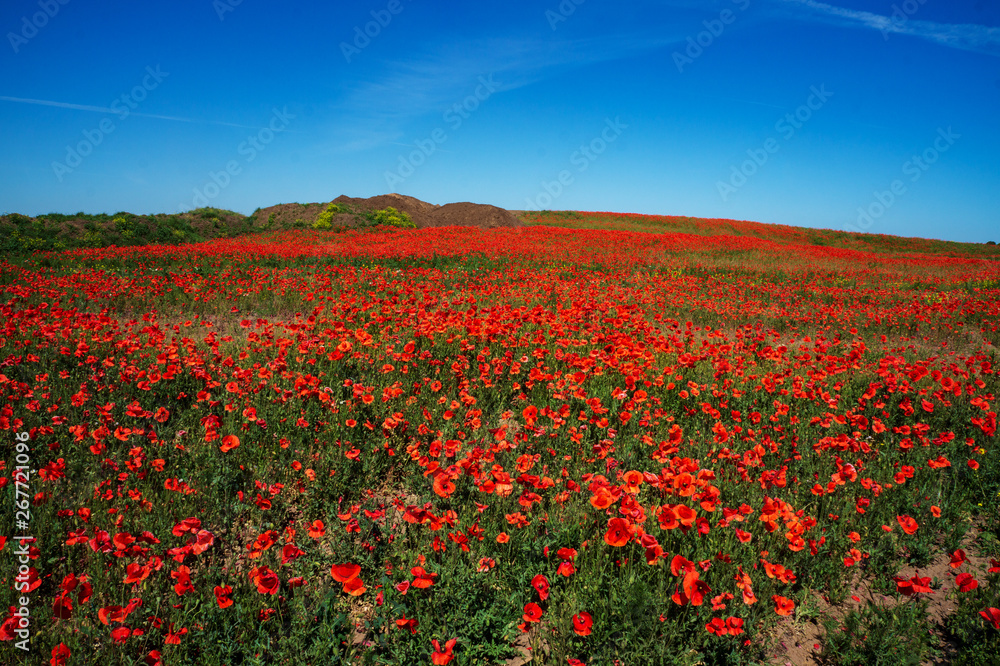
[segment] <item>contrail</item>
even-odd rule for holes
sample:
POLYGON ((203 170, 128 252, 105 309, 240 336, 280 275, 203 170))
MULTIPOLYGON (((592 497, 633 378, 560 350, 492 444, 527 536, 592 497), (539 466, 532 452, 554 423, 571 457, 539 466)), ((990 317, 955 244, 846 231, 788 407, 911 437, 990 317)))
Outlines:
MULTIPOLYGON (((45 100, 0 96, 0 101, 4 101, 48 106, 100 113, 120 115, 121 112, 110 108, 61 102, 45 100)), ((249 129, 259 129, 259 127, 238 124, 221 121, 188 118, 136 112, 130 110, 129 115, 188 123, 202 123, 249 129)))

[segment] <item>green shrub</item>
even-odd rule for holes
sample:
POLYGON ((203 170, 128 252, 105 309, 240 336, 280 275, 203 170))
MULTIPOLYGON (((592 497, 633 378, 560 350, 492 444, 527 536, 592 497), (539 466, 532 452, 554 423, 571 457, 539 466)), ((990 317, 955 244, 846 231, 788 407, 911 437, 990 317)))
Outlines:
POLYGON ((391 206, 385 209, 373 211, 365 216, 376 225, 387 225, 407 229, 415 229, 416 225, 412 221, 409 215, 404 212, 400 212, 391 206))
POLYGON ((130 217, 120 216, 114 218, 113 221, 115 231, 119 233, 123 239, 132 239, 135 235, 137 228, 137 224, 134 218, 130 217))
POLYGON ((319 230, 330 230, 332 227, 332 221, 334 216, 347 211, 344 211, 337 203, 330 203, 313 224, 313 228, 319 230))
POLYGON ((101 232, 95 229, 86 231, 83 237, 82 244, 87 247, 100 247, 104 245, 101 232))

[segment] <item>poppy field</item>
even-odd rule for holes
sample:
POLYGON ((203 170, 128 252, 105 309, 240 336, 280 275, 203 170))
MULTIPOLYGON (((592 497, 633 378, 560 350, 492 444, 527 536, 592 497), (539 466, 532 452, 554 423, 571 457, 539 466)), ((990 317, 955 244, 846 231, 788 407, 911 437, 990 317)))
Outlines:
POLYGON ((549 226, 543 219, 523 228, 361 229, 334 234, 308 229, 174 246, 82 249, 0 259, 0 503, 0 662, 68 664, 767 664, 796 627, 827 625, 810 652, 830 664, 870 663, 876 634, 902 647, 879 663, 916 663, 946 653, 959 663, 988 664, 1000 650, 1000 471, 996 443, 1000 316, 1000 265, 993 256, 938 251, 884 251, 809 243, 806 238, 549 226), (952 611, 933 628, 926 609, 932 596, 948 598, 952 611), (945 577, 923 577, 919 570, 942 556, 951 562, 945 577), (871 600, 855 612, 829 612, 854 597, 871 600))

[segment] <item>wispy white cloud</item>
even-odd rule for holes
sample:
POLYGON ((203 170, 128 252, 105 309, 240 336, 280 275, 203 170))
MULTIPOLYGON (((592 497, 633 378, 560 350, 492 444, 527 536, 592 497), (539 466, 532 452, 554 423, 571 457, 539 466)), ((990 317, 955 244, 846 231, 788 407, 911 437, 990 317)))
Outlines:
POLYGON ((402 62, 390 62, 385 65, 386 73, 376 81, 358 82, 341 104, 344 111, 358 110, 384 118, 405 118, 436 111, 442 112, 451 105, 460 102, 480 85, 480 77, 487 79, 492 76, 500 91, 508 91, 538 82, 559 72, 596 63, 621 59, 683 40, 684 34, 672 37, 661 35, 637 35, 603 36, 573 40, 556 40, 541 38, 501 38, 444 46, 402 62))
POLYGON ((126 111, 131 115, 156 119, 188 123, 209 124, 249 129, 259 129, 259 127, 238 124, 222 121, 200 119, 143 113, 130 110, 123 105, 120 109, 55 101, 5 96, 0 96, 0 101, 4 101, 16 103, 38 105, 106 114, 121 115, 126 111))
POLYGON ((543 81, 564 72, 592 64, 619 60, 682 42, 687 33, 670 34, 660 29, 655 34, 605 35, 572 40, 547 37, 516 37, 469 41, 436 47, 432 50, 403 61, 385 63, 382 75, 376 80, 356 81, 334 110, 338 115, 351 120, 334 131, 342 137, 336 152, 346 152, 366 149, 398 141, 404 136, 401 129, 408 120, 432 114, 442 114, 454 105, 460 103, 487 83, 494 89, 490 94, 501 93, 543 81))
POLYGON ((840 7, 813 0, 780 0, 782 6, 791 11, 794 18, 820 21, 848 27, 878 30, 887 38, 891 34, 907 35, 927 40, 947 47, 996 56, 1000 56, 1000 28, 976 24, 949 24, 917 19, 907 15, 887 16, 865 11, 840 7))

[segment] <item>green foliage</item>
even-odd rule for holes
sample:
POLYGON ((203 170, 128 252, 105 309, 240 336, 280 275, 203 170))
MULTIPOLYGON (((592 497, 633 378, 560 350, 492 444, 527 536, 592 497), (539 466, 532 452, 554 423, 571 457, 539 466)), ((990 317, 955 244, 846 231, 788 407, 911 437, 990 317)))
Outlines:
POLYGON ((131 216, 120 216, 113 219, 114 230, 120 235, 122 239, 128 241, 132 240, 135 236, 137 228, 137 224, 135 218, 131 216))
POLYGON ((935 653, 936 641, 930 631, 926 601, 903 602, 894 607, 871 605, 849 612, 843 621, 833 620, 824 623, 827 636, 823 653, 824 663, 842 665, 864 664, 872 666, 918 666, 935 653))
POLYGON ((332 228, 332 221, 335 216, 346 211, 337 204, 335 203, 330 203, 318 217, 312 226, 314 229, 321 230, 328 230, 332 228))
POLYGON ((415 229, 416 225, 412 221, 408 214, 398 211, 393 206, 388 208, 369 212, 365 216, 373 225, 386 225, 406 229, 415 229))

